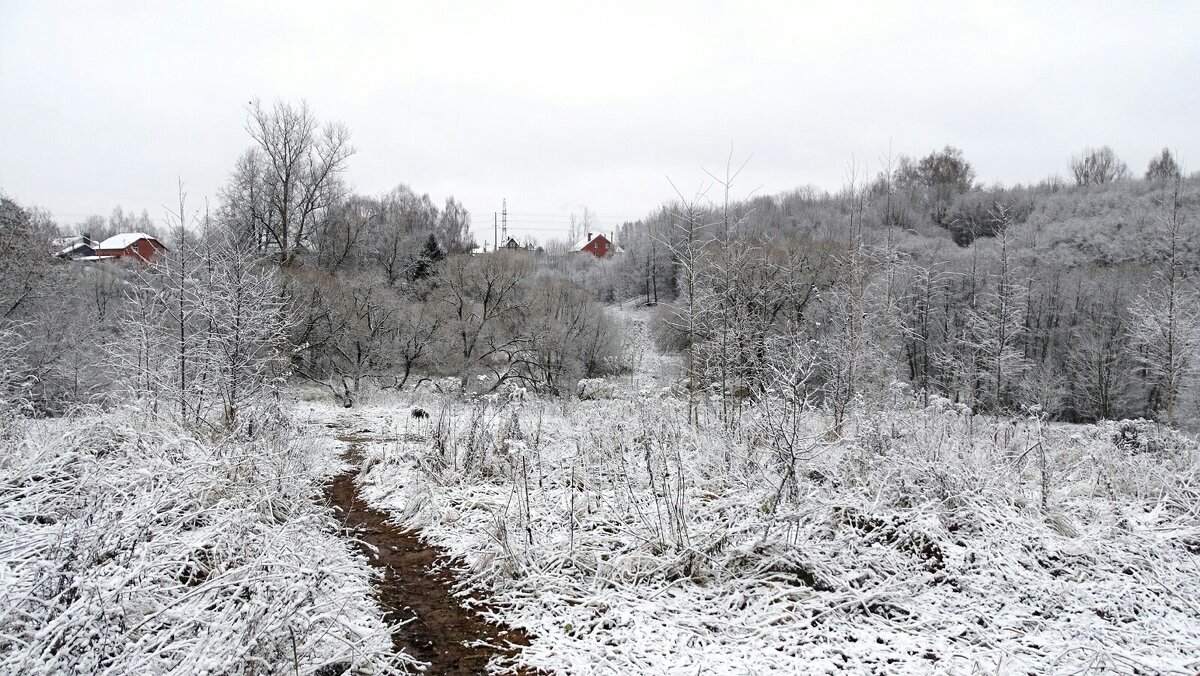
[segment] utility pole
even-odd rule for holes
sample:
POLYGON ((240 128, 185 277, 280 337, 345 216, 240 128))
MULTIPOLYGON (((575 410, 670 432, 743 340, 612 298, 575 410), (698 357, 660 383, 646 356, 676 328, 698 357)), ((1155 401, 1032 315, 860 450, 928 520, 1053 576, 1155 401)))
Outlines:
POLYGON ((498 245, 498 241, 497 218, 497 214, 498 213, 494 212, 494 229, 493 252, 497 251, 498 245))
POLYGON ((507 214, 506 197, 502 201, 502 234, 507 244, 508 235, 507 237, 507 214))

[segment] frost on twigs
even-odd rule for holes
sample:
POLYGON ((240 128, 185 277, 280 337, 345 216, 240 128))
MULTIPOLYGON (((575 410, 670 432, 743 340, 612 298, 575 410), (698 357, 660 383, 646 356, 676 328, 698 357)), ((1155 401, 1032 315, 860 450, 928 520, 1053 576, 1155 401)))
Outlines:
POLYGON ((254 442, 204 442, 163 421, 136 420, 130 413, 113 413, 97 418, 30 424, 9 452, 0 477, 0 673, 43 674, 205 674, 343 673, 403 673, 406 659, 392 655, 390 633, 371 599, 368 568, 339 536, 328 512, 314 504, 319 477, 311 447, 285 438, 254 442))

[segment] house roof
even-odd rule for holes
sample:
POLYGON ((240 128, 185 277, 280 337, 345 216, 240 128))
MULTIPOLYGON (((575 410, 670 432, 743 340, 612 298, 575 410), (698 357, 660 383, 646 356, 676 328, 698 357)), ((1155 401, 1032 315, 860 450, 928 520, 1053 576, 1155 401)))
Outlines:
POLYGON ((153 236, 143 233, 135 232, 129 233, 121 233, 108 238, 101 242, 97 248, 106 250, 115 249, 124 249, 141 239, 157 241, 153 236))
POLYGON ((52 245, 59 248, 72 246, 80 244, 85 244, 91 246, 95 246, 96 244, 93 240, 83 235, 73 235, 54 239, 51 242, 52 245))
POLYGON ((586 238, 575 244, 573 251, 579 251, 583 250, 585 246, 602 237, 610 243, 610 251, 614 253, 619 253, 623 252, 623 249, 614 243, 602 233, 598 233, 593 235, 590 239, 586 239, 586 238))
POLYGON ((586 237, 575 244, 574 249, 575 251, 582 250, 586 246, 596 239, 605 236, 601 233, 596 233, 590 237, 586 237))
POLYGON ((61 256, 65 256, 76 250, 83 248, 93 248, 91 243, 86 240, 81 240, 68 245, 60 250, 56 255, 61 256))

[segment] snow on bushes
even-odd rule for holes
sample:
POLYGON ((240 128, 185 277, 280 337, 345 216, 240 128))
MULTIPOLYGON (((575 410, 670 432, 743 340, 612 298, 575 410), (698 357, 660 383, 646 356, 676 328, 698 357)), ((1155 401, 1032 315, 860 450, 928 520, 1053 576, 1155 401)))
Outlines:
POLYGON ((814 450, 798 461, 794 490, 783 491, 784 464, 746 418, 737 431, 686 425, 685 402, 670 400, 507 403, 500 399, 446 400, 432 420, 415 425, 386 410, 364 410, 395 443, 375 444, 363 480, 367 495, 462 561, 474 585, 487 591, 494 616, 537 637, 520 659, 562 673, 674 673, 973 672, 1197 671, 1200 640, 1200 455, 1194 442, 1178 436, 1159 453, 1135 452, 1113 441, 1113 425, 1078 427, 1046 424, 1036 415, 1010 421, 969 415, 938 403, 926 409, 904 400, 885 412, 854 417, 843 440, 827 441, 828 419, 815 412, 806 418, 814 450))
POLYGON ((392 654, 389 630, 371 599, 369 567, 338 534, 330 512, 314 504, 320 479, 329 471, 330 448, 306 446, 284 436, 257 442, 202 441, 159 420, 149 423, 124 412, 89 419, 29 422, 0 465, 0 673, 45 674, 276 674, 404 673, 406 660, 392 654))

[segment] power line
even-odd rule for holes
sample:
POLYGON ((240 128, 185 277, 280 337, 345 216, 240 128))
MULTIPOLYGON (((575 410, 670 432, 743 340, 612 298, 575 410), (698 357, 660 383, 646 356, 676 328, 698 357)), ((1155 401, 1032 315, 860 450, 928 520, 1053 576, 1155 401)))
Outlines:
MULTIPOLYGON (((554 214, 530 213, 510 211, 509 214, 514 217, 519 217, 525 219, 548 220, 555 220, 568 221, 573 214, 554 214)), ((648 214, 640 214, 635 216, 631 216, 622 214, 594 214, 593 217, 597 220, 634 220, 645 218, 648 214)), ((477 216, 485 212, 471 212, 473 216, 477 216)))

